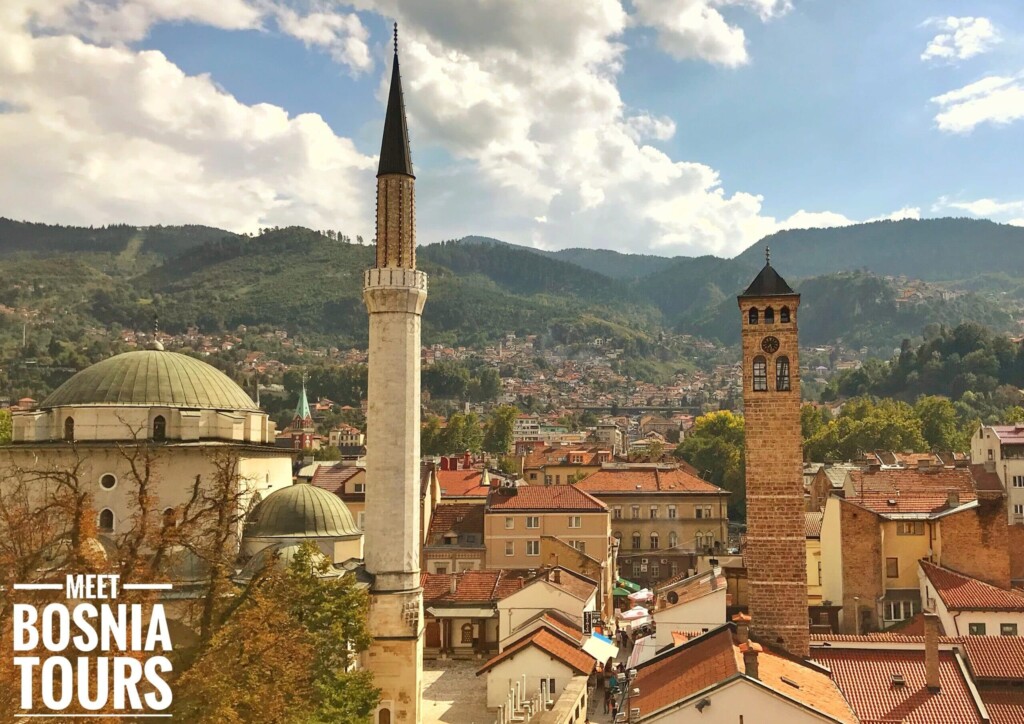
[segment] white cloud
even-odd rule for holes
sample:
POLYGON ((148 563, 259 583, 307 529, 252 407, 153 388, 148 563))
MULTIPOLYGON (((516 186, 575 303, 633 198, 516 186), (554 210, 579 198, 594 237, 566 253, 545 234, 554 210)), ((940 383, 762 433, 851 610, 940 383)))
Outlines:
POLYGON ((270 6, 279 30, 302 41, 309 47, 318 47, 327 50, 335 61, 345 65, 357 72, 370 71, 374 65, 367 42, 370 35, 356 13, 342 13, 324 8, 314 9, 304 15, 287 6, 270 6))
POLYGON ((1024 227, 1024 216, 1019 218, 1012 218, 1005 222, 1010 225, 1024 227))
POLYGON ((717 8, 724 6, 744 6, 756 12, 763 21, 786 12, 791 8, 790 0, 634 0, 635 20, 638 24, 656 29, 658 46, 675 59, 699 59, 729 67, 738 66, 749 62, 744 31, 739 27, 730 24, 717 8))
POLYGON ((941 32, 933 37, 920 57, 925 61, 933 61, 938 60, 950 62, 957 60, 964 60, 986 52, 1002 40, 989 19, 982 17, 952 17, 933 18, 925 22, 925 26, 938 28, 941 32))
POLYGON ((935 211, 952 209, 966 211, 972 215, 984 217, 997 217, 1011 214, 1024 213, 1024 200, 1003 201, 987 198, 983 198, 970 201, 952 201, 945 197, 941 197, 934 207, 935 211))
POLYGON ((941 107, 935 118, 939 130, 955 133, 967 133, 983 123, 990 123, 994 125, 1006 125, 1024 117, 1024 84, 1019 77, 989 76, 974 83, 932 98, 931 101, 941 107))
POLYGON ((649 139, 664 141, 670 139, 675 135, 676 125, 672 119, 665 116, 654 117, 645 111, 626 118, 626 129, 632 139, 637 142, 649 139))

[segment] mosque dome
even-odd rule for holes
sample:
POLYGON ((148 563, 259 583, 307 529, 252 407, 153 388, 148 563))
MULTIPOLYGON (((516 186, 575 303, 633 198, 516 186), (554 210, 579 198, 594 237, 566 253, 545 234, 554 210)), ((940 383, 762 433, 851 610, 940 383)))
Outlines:
POLYGON ((170 407, 191 409, 240 410, 258 411, 258 407, 243 389, 223 373, 205 362, 183 354, 155 349, 148 349, 124 353, 99 362, 77 373, 54 391, 39 404, 40 408, 105 405, 120 406, 170 407))
POLYGON ((308 483, 297 483, 274 492, 261 502, 249 516, 245 538, 301 538, 358 536, 362 534, 346 504, 334 494, 308 483))

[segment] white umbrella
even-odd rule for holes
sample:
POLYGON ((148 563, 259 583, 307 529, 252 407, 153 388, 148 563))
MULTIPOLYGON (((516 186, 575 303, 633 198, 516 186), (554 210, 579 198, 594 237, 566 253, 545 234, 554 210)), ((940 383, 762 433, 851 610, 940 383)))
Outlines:
POLYGON ((627 611, 618 613, 617 615, 621 620, 631 621, 643 618, 649 616, 648 610, 642 606, 637 605, 627 611))
POLYGON ((654 597, 654 593, 649 589, 645 588, 628 595, 628 599, 633 602, 651 601, 654 597))

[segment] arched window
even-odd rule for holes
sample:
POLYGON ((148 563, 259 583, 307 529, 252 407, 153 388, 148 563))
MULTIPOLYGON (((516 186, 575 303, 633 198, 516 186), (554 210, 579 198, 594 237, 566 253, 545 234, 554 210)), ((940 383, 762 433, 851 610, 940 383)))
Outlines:
POLYGON ((659 547, 659 537, 658 533, 651 533, 650 538, 650 546, 651 550, 657 550, 659 547))
POLYGON ((461 643, 466 644, 473 644, 473 625, 470 623, 466 623, 461 626, 461 643))
POLYGON ((379 711, 378 716, 378 724, 391 724, 391 714, 389 709, 384 708, 379 711))
POLYGON ((753 391, 767 391, 768 387, 767 380, 767 369, 766 358, 762 356, 756 356, 753 361, 753 387, 753 391))
POLYGON ((676 532, 670 532, 668 540, 669 548, 676 548, 678 545, 678 537, 676 532))
POLYGON ((166 508, 163 512, 163 524, 164 528, 172 528, 176 526, 176 514, 174 508, 166 508))
POLYGON ((114 526, 114 512, 108 508, 101 511, 98 518, 98 528, 100 532, 113 532, 114 526))
POLYGON ((790 367, 788 357, 781 356, 776 359, 776 385, 778 391, 788 391, 791 389, 790 376, 790 367))
POLYGON ((752 325, 758 324, 758 311, 756 307, 751 307, 748 313, 748 323, 752 325))
POLYGON ((641 547, 641 536, 639 532, 634 532, 632 536, 632 548, 635 550, 639 550, 641 547))
POLYGON ((772 307, 767 307, 764 312, 764 324, 774 324, 774 311, 772 307))
POLYGON ((74 441, 75 437, 75 428, 74 419, 69 416, 64 420, 64 441, 74 441))
POLYGON ((154 441, 162 441, 166 440, 166 419, 161 415, 159 415, 153 419, 153 432, 152 436, 154 441))
POLYGON ((780 323, 790 323, 790 311, 788 306, 783 306, 780 310, 780 323))

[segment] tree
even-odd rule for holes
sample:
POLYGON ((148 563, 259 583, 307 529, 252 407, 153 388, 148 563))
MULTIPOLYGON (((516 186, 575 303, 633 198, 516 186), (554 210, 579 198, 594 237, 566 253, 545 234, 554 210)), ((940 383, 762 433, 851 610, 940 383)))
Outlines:
POLYGON ((504 405, 492 410, 485 426, 483 442, 483 449, 488 452, 499 454, 507 454, 512 447, 514 423, 519 412, 516 407, 504 405))
POLYGON ((745 516, 744 419, 729 411, 717 411, 698 417, 682 443, 675 450, 674 454, 690 463, 710 482, 732 492, 729 507, 731 516, 740 520, 745 516))
POLYGON ((0 445, 9 444, 12 440, 12 420, 10 411, 7 409, 2 409, 0 412, 0 445))
POLYGON ((963 452, 969 447, 969 438, 965 439, 958 427, 956 411, 953 404, 948 398, 937 396, 921 396, 915 404, 914 411, 921 423, 921 431, 925 442, 931 450, 940 452, 951 451, 963 452))

